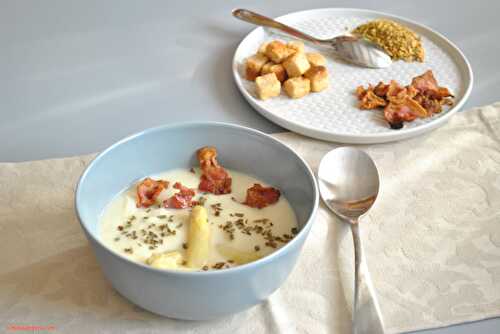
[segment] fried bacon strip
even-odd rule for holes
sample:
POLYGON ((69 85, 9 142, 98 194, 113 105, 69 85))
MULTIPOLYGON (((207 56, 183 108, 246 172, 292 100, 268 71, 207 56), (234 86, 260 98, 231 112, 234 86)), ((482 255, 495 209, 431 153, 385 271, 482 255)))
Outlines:
POLYGON ((197 204, 197 202, 192 200, 193 196, 195 196, 195 190, 184 186, 180 182, 176 182, 172 187, 180 191, 175 194, 163 202, 163 206, 166 208, 172 208, 179 209, 191 207, 197 204))
POLYGON ((452 95, 447 88, 439 86, 431 70, 428 70, 423 74, 412 79, 412 83, 406 87, 402 87, 399 83, 393 80, 388 84, 380 82, 374 87, 370 84, 366 89, 362 86, 356 87, 356 94, 359 101, 359 109, 375 109, 380 107, 384 107, 384 117, 394 129, 402 128, 404 121, 412 121, 418 118, 423 118, 431 116, 442 111, 442 105, 453 105, 452 95))
POLYGON ((162 191, 168 187, 168 182, 161 180, 154 180, 148 177, 142 181, 137 185, 136 191, 137 195, 136 202, 136 206, 146 208, 154 204, 157 198, 162 191))
POLYGON ((390 85, 386 84, 382 83, 384 82, 379 82, 375 88, 373 88, 373 92, 379 97, 383 98, 387 95, 389 88, 390 85))
POLYGON ((231 193, 231 188, 232 180, 230 176, 224 168, 218 164, 216 157, 217 157, 217 152, 216 148, 207 146, 202 148, 197 151, 197 157, 199 161, 202 174, 200 178, 199 190, 212 193, 218 195, 231 193))
POLYGON ((437 80, 435 78, 432 71, 428 70, 423 74, 414 78, 413 79, 411 85, 416 89, 422 94, 438 99, 440 99, 453 96, 447 88, 438 86, 437 80))
POLYGON ((279 199, 280 195, 280 191, 278 189, 271 187, 264 187, 256 182, 252 187, 247 189, 246 200, 241 204, 244 204, 254 208, 258 208, 260 209, 272 204, 276 203, 279 199))
POLYGON ((357 89, 357 94, 359 101, 359 105, 357 106, 361 109, 369 109, 367 110, 373 109, 384 106, 387 104, 385 100, 381 97, 376 94, 370 84, 368 89, 365 90, 361 85, 357 89))
POLYGON ((391 128, 397 129, 402 127, 404 121, 412 121, 416 119, 416 115, 412 111, 409 106, 405 104, 401 104, 389 103, 384 109, 384 115, 385 119, 390 123, 391 128))
POLYGON ((415 97, 415 101, 416 101, 431 114, 433 114, 438 113, 442 111, 442 102, 436 99, 433 99, 429 97, 424 95, 419 94, 415 97))

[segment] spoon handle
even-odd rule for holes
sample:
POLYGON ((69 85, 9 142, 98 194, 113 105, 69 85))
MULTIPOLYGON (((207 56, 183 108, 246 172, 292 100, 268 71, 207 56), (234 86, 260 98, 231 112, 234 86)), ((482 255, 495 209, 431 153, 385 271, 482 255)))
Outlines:
POLYGON ((272 19, 251 11, 244 9, 235 9, 232 13, 234 17, 239 19, 256 25, 269 27, 274 28, 293 36, 316 44, 323 44, 325 41, 320 40, 286 25, 272 19))
POLYGON ((353 323, 353 334, 384 334, 384 329, 383 320, 366 263, 359 231, 359 225, 357 222, 350 224, 354 243, 355 259, 355 285, 354 300, 353 323))

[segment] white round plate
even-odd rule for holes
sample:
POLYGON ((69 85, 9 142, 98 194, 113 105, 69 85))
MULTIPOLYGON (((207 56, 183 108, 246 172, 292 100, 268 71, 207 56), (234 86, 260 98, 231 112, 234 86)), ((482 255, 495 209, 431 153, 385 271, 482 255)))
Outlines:
MULTIPOLYGON (((327 66, 330 76, 330 88, 319 93, 312 93, 301 99, 290 99, 282 92, 280 96, 263 101, 256 98, 255 83, 244 79, 244 62, 246 58, 256 53, 261 43, 274 39, 292 40, 262 27, 257 28, 247 35, 237 48, 233 60, 233 73, 237 86, 250 104, 260 113, 273 122, 292 131, 308 136, 320 139, 345 143, 379 143, 399 140, 422 134, 444 124, 464 104, 472 89, 473 77, 471 66, 461 51, 452 43, 443 36, 429 28, 404 18, 369 10, 332 8, 303 11, 289 14, 276 19, 280 21, 319 38, 328 38, 346 33, 361 24, 370 20, 384 18, 399 22, 409 27, 421 36, 425 52, 425 61, 409 63, 401 61, 394 62, 388 69, 372 69, 357 67, 335 59, 328 49, 317 50, 327 57, 328 62, 327 66), (432 70, 439 84, 448 88, 455 95, 454 106, 429 118, 406 122, 402 129, 392 130, 384 119, 382 111, 359 110, 354 92, 356 87, 360 85, 376 84, 380 81, 388 82, 393 79, 404 85, 409 84, 414 76, 422 74, 428 69, 432 70)), ((315 49, 306 44, 306 51, 315 49)))

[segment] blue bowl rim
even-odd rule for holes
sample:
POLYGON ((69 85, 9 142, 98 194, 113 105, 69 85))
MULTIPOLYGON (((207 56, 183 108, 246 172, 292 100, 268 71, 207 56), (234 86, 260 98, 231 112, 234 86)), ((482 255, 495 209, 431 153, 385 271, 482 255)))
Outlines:
POLYGON ((84 170, 77 183, 74 199, 74 206, 78 220, 82 228, 86 233, 87 237, 90 238, 119 260, 153 272, 177 276, 190 276, 221 275, 246 271, 271 262, 276 258, 287 252, 299 239, 306 238, 306 227, 312 224, 319 205, 319 193, 318 188, 314 174, 307 163, 296 151, 275 138, 265 133, 255 129, 231 123, 208 121, 201 121, 197 122, 182 122, 157 126, 143 130, 119 140, 105 149, 94 158, 84 170), (279 249, 257 260, 245 264, 222 270, 206 271, 190 271, 159 269, 137 262, 133 261, 122 255, 112 250, 107 246, 87 228, 80 214, 80 188, 88 174, 99 160, 115 148, 134 139, 150 133, 159 132, 170 129, 178 129, 195 127, 200 126, 218 126, 231 128, 241 130, 245 132, 262 136, 295 155, 302 164, 313 186, 314 198, 313 208, 305 224, 291 241, 279 249))

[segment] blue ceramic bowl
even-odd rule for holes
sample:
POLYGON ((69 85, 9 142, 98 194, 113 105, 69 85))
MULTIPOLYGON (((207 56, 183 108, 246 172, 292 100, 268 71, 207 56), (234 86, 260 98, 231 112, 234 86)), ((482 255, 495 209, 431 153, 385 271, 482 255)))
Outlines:
POLYGON ((205 122, 163 126, 147 130, 119 141, 97 156, 81 176, 76 192, 75 204, 77 215, 104 274, 118 292, 134 303, 149 311, 172 318, 196 320, 211 319, 238 312, 262 302, 283 283, 292 270, 311 227, 318 204, 318 191, 313 174, 308 166, 294 151, 275 139, 261 132, 240 126, 220 123, 205 122), (99 220, 105 206, 119 193, 135 181, 149 175, 175 168, 187 168, 197 165, 195 150, 206 145, 212 145, 217 147, 221 164, 225 167, 252 175, 279 188, 293 206, 298 219, 300 231, 296 237, 281 249, 255 262, 225 270, 201 272, 188 272, 160 270, 131 261, 107 248, 99 239, 99 220))

